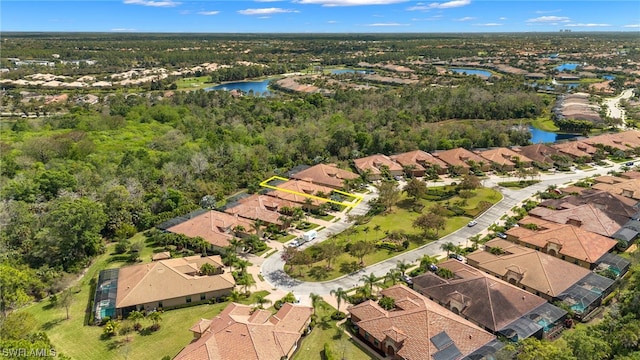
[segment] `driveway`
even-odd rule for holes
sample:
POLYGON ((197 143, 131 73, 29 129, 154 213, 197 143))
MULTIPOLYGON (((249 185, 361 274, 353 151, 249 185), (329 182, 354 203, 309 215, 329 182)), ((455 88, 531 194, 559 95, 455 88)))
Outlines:
MULTIPOLYGON (((496 184, 506 179, 495 177, 484 180, 484 186, 497 188, 503 195, 503 199, 485 212, 475 219, 478 224, 473 227, 464 227, 444 237, 411 251, 402 254, 333 280, 322 282, 303 282, 289 277, 284 271, 284 263, 281 259, 280 252, 266 259, 262 265, 262 274, 267 282, 274 288, 293 292, 298 295, 305 296, 312 292, 326 297, 330 291, 340 287, 344 289, 349 289, 359 285, 359 279, 365 274, 373 273, 377 276, 383 276, 399 262, 414 262, 424 255, 437 256, 442 254, 441 245, 448 242, 458 245, 466 246, 469 237, 485 232, 490 225, 499 221, 501 217, 514 207, 538 192, 544 191, 551 185, 561 185, 598 174, 603 175, 612 170, 619 170, 625 163, 621 163, 605 168, 597 168, 591 171, 577 171, 570 173, 546 174, 540 176, 541 182, 523 189, 515 190, 500 187, 496 184)), ((329 233, 334 234, 339 233, 338 228, 343 230, 352 224, 344 222, 332 229, 323 230, 323 234, 311 243, 321 242, 329 233)), ((367 201, 376 195, 372 192, 369 197, 358 206, 366 204, 358 209, 358 213, 368 210, 367 201)))

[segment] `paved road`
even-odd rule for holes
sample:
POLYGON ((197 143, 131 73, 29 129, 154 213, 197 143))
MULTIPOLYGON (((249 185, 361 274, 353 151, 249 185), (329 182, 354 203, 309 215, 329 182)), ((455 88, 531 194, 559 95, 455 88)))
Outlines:
POLYGON ((633 89, 627 89, 617 96, 612 98, 605 99, 604 104, 607 105, 607 116, 611 118, 620 119, 623 121, 621 127, 624 128, 626 127, 625 118, 625 111, 621 108, 620 103, 621 100, 630 98, 633 94, 633 89))
MULTIPOLYGON (((322 282, 303 282, 289 277, 284 271, 284 262, 280 259, 280 252, 269 257, 263 262, 261 272, 265 279, 275 288, 287 291, 292 291, 298 295, 306 296, 311 292, 322 295, 327 295, 330 291, 339 287, 346 289, 352 288, 359 285, 359 279, 365 274, 373 273, 377 276, 383 276, 400 261, 413 262, 425 255, 435 256, 442 254, 441 244, 448 242, 465 246, 468 238, 484 231, 512 208, 533 195, 539 191, 544 191, 551 185, 561 185, 594 175, 599 174, 603 175, 612 170, 619 170, 623 163, 604 168, 598 168, 594 171, 578 171, 571 173, 545 174, 540 177, 541 183, 519 190, 514 190, 498 187, 497 183, 506 179, 495 177, 484 180, 484 187, 497 187, 503 195, 503 199, 476 219, 478 224, 473 227, 464 227, 438 240, 416 249, 367 267, 357 272, 333 280, 322 282)), ((328 233, 337 234, 336 229, 328 229, 317 239, 313 243, 319 242, 326 238, 328 233)), ((362 202, 361 205, 366 203, 375 194, 370 194, 368 199, 362 202)), ((362 206, 357 212, 365 211, 366 207, 362 206)), ((343 223, 340 227, 347 227, 351 224, 343 223)))

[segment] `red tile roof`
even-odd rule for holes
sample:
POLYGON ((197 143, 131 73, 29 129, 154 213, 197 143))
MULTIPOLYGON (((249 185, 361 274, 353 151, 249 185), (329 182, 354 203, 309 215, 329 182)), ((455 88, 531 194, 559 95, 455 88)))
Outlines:
POLYGON ((319 164, 292 175, 292 178, 309 182, 316 184, 333 187, 337 189, 344 187, 344 179, 354 179, 359 177, 358 175, 350 171, 338 168, 332 165, 319 164))
POLYGON ((234 238, 233 230, 236 226, 240 226, 244 227, 246 232, 250 232, 252 222, 238 216, 211 210, 213 211, 206 212, 180 224, 168 228, 167 231, 179 234, 183 234, 190 237, 201 237, 206 241, 215 246, 221 247, 225 247, 229 245, 229 241, 234 238))
POLYGON ((446 163, 451 166, 460 166, 464 168, 469 168, 468 161, 473 161, 477 163, 486 163, 487 160, 476 154, 470 151, 463 148, 458 148, 439 152, 433 155, 446 163))
POLYGON ((428 164, 432 166, 437 165, 443 169, 447 169, 447 164, 443 161, 436 157, 428 153, 421 150, 417 150, 394 155, 391 156, 391 159, 394 160, 403 166, 415 166, 416 170, 425 170, 424 164, 428 164))

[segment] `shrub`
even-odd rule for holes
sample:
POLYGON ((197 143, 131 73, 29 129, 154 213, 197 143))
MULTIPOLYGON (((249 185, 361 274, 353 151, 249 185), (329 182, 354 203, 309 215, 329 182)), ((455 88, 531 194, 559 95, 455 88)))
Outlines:
POLYGON ((130 243, 128 240, 122 240, 118 242, 115 247, 115 253, 118 254, 122 254, 126 253, 129 249, 130 243))
POLYGON ((323 352, 324 357, 322 357, 326 360, 335 360, 336 358, 332 351, 329 343, 325 343, 324 345, 323 352))
POLYGON ((336 311, 331 315, 331 319, 334 320, 338 320, 338 321, 346 318, 347 315, 344 312, 340 311, 336 311))

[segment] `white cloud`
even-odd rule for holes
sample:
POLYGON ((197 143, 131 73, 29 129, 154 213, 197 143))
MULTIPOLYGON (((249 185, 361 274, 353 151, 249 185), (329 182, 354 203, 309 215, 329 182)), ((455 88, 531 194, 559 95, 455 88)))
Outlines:
POLYGON ((326 7, 349 6, 355 6, 378 5, 386 5, 400 3, 408 1, 406 0, 297 0, 296 3, 304 4, 308 4, 321 5, 326 7))
POLYGON ((220 11, 201 11, 197 14, 208 16, 216 15, 220 13, 220 11))
POLYGON ((625 28, 640 28, 640 24, 629 24, 627 25, 622 26, 625 28))
POLYGON ((543 16, 539 17, 526 20, 527 23, 551 23, 564 22, 568 22, 571 20, 567 17, 551 16, 543 16))
POLYGON ((136 31, 136 29, 130 28, 114 28, 109 31, 116 32, 131 32, 136 31))
POLYGON ((499 20, 507 20, 507 17, 499 17, 499 20))
POLYGON ((372 27, 385 27, 404 26, 410 26, 410 24, 394 23, 374 23, 370 24, 363 25, 365 26, 372 27))
POLYGON ((333 24, 338 23, 338 22, 334 20, 330 20, 326 22, 329 24, 333 24))
POLYGON ((272 17, 268 16, 259 16, 258 19, 269 19, 272 17))
POLYGON ((501 26, 504 24, 498 23, 482 23, 480 24, 473 24, 473 26, 481 26, 490 27, 497 26, 501 26))
POLYGON ((407 8, 408 11, 428 11, 432 9, 442 9, 455 8, 465 6, 471 4, 471 0, 454 0, 440 3, 435 2, 429 4, 419 3, 415 6, 407 8))
POLYGON ((562 10, 560 9, 557 9, 553 10, 540 10, 534 12, 537 14, 544 14, 560 12, 562 10))
POLYGON ((471 17, 467 16, 468 17, 463 17, 455 20, 458 21, 462 22, 474 20, 476 19, 475 17, 471 17))
POLYGON ((283 13, 294 13, 298 12, 297 10, 278 8, 251 8, 249 9, 239 10, 238 13, 244 15, 267 15, 283 13))
POLYGON ((611 26, 610 24, 598 23, 576 23, 574 24, 566 24, 567 27, 607 27, 611 26))
POLYGON ((159 1, 151 0, 124 0, 123 3, 126 4, 140 5, 154 7, 174 7, 179 5, 182 3, 169 0, 163 0, 159 1))

